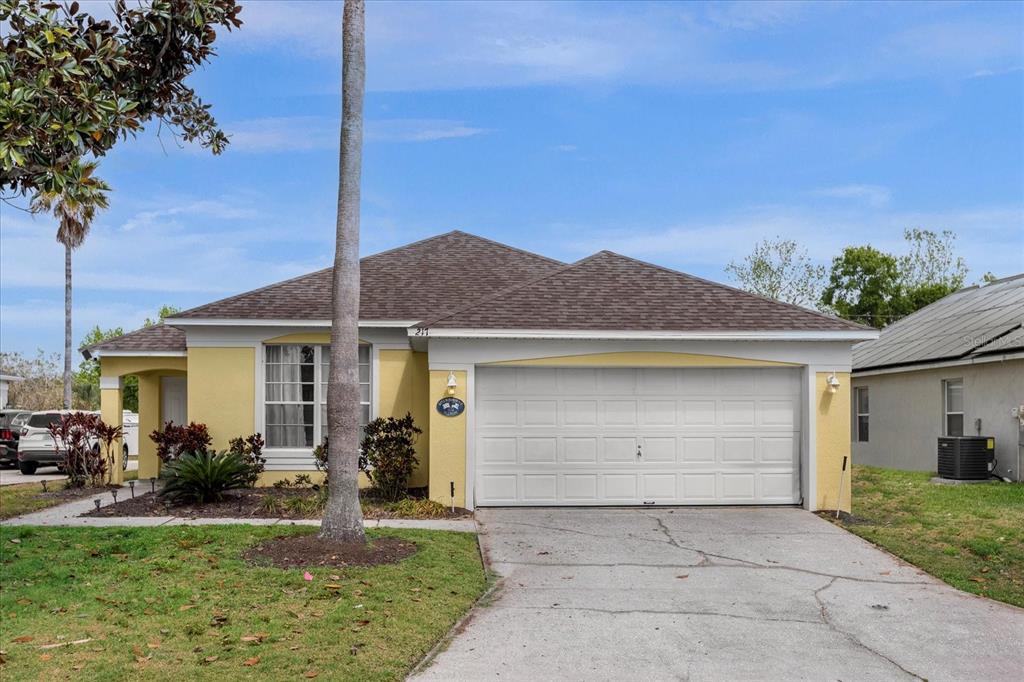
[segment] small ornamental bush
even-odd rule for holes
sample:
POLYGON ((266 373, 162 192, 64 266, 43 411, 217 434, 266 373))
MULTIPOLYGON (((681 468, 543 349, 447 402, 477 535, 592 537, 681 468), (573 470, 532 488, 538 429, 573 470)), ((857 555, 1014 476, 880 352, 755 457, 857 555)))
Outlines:
MULTIPOLYGON (((323 442, 314 448, 312 452, 316 469, 324 474, 324 487, 327 487, 329 482, 328 459, 328 451, 329 439, 324 437, 323 442)), ((362 456, 360 459, 360 470, 362 467, 362 456)))
POLYGON ((229 441, 229 452, 235 454, 246 464, 248 472, 247 477, 249 487, 253 487, 264 470, 266 461, 262 454, 265 441, 260 433, 256 433, 244 438, 240 436, 229 441))
POLYGON ((161 475, 167 481, 158 494, 173 504, 204 503, 220 501, 228 491, 249 487, 249 465, 237 454, 226 451, 218 453, 203 451, 186 453, 168 463, 161 475))
POLYGON ((408 482, 418 461, 416 457, 415 446, 418 437, 422 432, 414 423, 413 417, 408 412, 403 418, 383 417, 372 420, 365 428, 361 446, 360 467, 367 475, 373 485, 386 500, 396 501, 405 496, 408 482))
POLYGON ((108 477, 108 482, 112 483, 114 467, 115 442, 123 436, 123 427, 119 426, 109 425, 98 419, 94 429, 95 436, 99 444, 102 444, 105 454, 108 477))
POLYGON ((107 462, 100 450, 98 439, 98 431, 109 428, 97 415, 86 412, 71 412, 61 415, 60 420, 50 424, 49 429, 56 453, 62 458, 60 467, 68 476, 67 487, 83 487, 88 480, 94 486, 100 486, 104 484, 105 475, 108 470, 107 462))
POLYGON ((205 424, 190 422, 187 426, 177 425, 170 421, 164 425, 163 430, 154 430, 150 435, 150 439, 157 445, 157 454, 161 461, 165 464, 174 460, 186 453, 195 453, 206 452, 213 441, 205 424))

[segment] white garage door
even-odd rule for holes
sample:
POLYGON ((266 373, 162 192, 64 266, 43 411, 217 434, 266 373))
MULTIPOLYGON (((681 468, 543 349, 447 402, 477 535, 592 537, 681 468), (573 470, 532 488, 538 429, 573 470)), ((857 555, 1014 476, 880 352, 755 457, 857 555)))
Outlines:
POLYGON ((796 369, 556 368, 482 368, 476 370, 475 447, 475 502, 480 505, 792 504, 799 501, 800 375, 796 369))

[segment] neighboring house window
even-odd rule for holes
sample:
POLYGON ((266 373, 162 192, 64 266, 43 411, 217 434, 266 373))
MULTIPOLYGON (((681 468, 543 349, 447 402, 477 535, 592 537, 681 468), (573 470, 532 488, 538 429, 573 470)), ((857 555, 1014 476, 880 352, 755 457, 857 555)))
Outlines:
POLYGON ((855 440, 858 442, 869 442, 869 389, 866 387, 859 387, 855 389, 855 440))
POLYGON ((962 436, 964 432, 963 379, 948 379, 943 382, 944 388, 944 420, 945 436, 962 436))
MULTIPOLYGON (((317 345, 267 345, 265 351, 265 437, 268 448, 311 448, 327 435, 326 403, 329 368, 329 347, 317 345)), ((360 345, 358 355, 361 411, 360 426, 366 426, 370 416, 370 346, 360 345)))

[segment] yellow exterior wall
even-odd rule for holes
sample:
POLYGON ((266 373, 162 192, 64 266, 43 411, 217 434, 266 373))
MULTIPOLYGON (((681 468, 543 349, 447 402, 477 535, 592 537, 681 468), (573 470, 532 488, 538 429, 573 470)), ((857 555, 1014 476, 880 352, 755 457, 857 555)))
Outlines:
POLYGON ((850 457, 851 437, 850 373, 835 373, 841 385, 834 394, 827 389, 827 379, 830 374, 820 372, 816 374, 814 398, 817 402, 816 425, 817 509, 834 510, 838 507, 848 513, 851 509, 851 492, 852 462, 848 460, 840 497, 840 481, 844 456, 850 457))
POLYGON ((188 359, 184 357, 100 357, 101 376, 119 376, 130 375, 159 370, 186 371, 188 366, 188 359))
POLYGON ((378 386, 378 401, 375 414, 382 417, 402 417, 407 413, 411 413, 417 426, 423 431, 416 444, 416 451, 419 464, 410 481, 410 487, 421 487, 429 485, 430 425, 429 374, 426 353, 403 350, 392 350, 384 349, 379 351, 378 386))
MULTIPOLYGON (((101 419, 107 424, 113 426, 121 426, 123 418, 122 405, 122 388, 111 388, 109 389, 101 389, 100 393, 101 413, 101 419)), ((122 442, 120 438, 113 443, 114 463, 111 480, 114 483, 119 484, 123 482, 123 474, 121 462, 122 452, 122 442)))
POLYGON ((156 453, 156 445, 149 437, 150 433, 161 428, 161 396, 160 387, 161 375, 154 373, 139 374, 139 385, 138 450, 138 478, 143 479, 159 476, 159 463, 156 453))
POLYGON ((250 347, 189 347, 188 354, 187 407, 189 420, 206 424, 213 439, 212 448, 217 449, 226 449, 231 438, 250 435, 255 431, 254 419, 255 403, 255 362, 254 349, 250 347))
MULTIPOLYGON (((468 409, 456 417, 445 417, 433 409, 436 402, 445 395, 449 372, 445 370, 431 370, 429 374, 429 395, 426 403, 429 411, 430 437, 429 497, 445 505, 451 505, 450 483, 454 480, 455 488, 454 505, 465 507, 466 463, 466 442, 468 409)), ((467 372, 455 370, 457 385, 455 397, 467 402, 467 372)))
POLYGON ((798 366, 792 363, 687 353, 644 351, 616 352, 550 357, 522 360, 501 361, 486 364, 493 365, 540 366, 590 366, 613 367, 775 367, 798 366))
POLYGON ((330 344, 330 332, 314 332, 312 333, 297 333, 275 337, 264 341, 267 344, 284 344, 288 343, 297 344, 330 344))

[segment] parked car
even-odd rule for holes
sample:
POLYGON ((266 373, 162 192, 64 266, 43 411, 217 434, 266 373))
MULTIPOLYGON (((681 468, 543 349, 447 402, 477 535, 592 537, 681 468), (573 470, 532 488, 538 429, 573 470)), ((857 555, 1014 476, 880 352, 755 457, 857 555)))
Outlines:
POLYGON ((122 425, 123 431, 122 444, 122 469, 127 470, 129 456, 138 457, 138 447, 139 433, 138 414, 124 409, 122 417, 122 425))
MULTIPOLYGON (((23 475, 33 475, 39 467, 52 466, 60 468, 63 458, 63 454, 57 452, 49 428, 51 424, 59 423, 63 415, 76 411, 70 410, 51 410, 32 413, 22 426, 18 446, 18 467, 23 475)), ((93 443, 93 448, 99 448, 99 443, 93 443)))
POLYGON ((18 444, 20 436, 20 428, 30 415, 30 411, 15 409, 0 410, 0 468, 16 468, 18 464, 17 460, 18 444))

